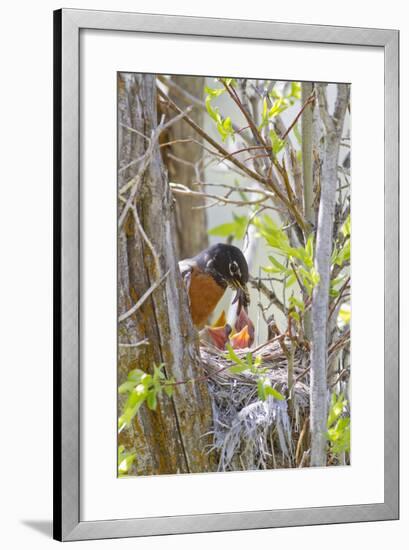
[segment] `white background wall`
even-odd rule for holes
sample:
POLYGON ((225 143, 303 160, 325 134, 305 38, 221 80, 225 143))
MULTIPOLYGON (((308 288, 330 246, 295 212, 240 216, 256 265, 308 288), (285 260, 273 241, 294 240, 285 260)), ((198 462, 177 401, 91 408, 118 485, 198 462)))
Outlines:
MULTIPOLYGON (((0 273, 1 352, 0 405, 1 409, 0 498, 1 545, 6 548, 46 548, 58 544, 50 539, 52 506, 52 340, 51 336, 52 282, 52 10, 61 7, 61 2, 50 0, 36 2, 22 1, 3 5, 0 36, 2 65, 0 91, 1 164, 0 227, 2 269, 0 273)), ((234 547, 238 550, 250 547, 322 548, 341 549, 363 546, 376 550, 391 546, 400 547, 409 534, 408 463, 408 401, 406 389, 409 385, 407 345, 408 317, 408 181, 409 174, 406 154, 402 154, 401 183, 402 224, 401 229, 402 267, 401 281, 402 313, 401 332, 403 342, 401 360, 401 486, 401 520, 397 522, 340 525, 216 534, 172 536, 138 540, 98 541, 76 544, 90 548, 114 548, 173 549, 234 547)), ((346 0, 338 4, 324 0, 290 0, 278 3, 259 0, 226 2, 210 0, 200 3, 183 0, 148 0, 130 1, 88 0, 85 4, 65 0, 64 7, 88 8, 306 23, 397 28, 401 29, 401 120, 401 151, 407 153, 409 146, 408 116, 409 78, 409 26, 404 3, 398 0, 390 0, 387 5, 346 0)))

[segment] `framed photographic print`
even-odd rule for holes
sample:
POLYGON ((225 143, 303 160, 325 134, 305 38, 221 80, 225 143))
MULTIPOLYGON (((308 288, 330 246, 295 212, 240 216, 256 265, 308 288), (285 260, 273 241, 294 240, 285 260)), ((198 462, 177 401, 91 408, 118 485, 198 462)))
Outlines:
POLYGON ((63 9, 54 13, 55 92, 54 175, 55 209, 54 536, 60 541, 398 519, 398 31, 63 9))

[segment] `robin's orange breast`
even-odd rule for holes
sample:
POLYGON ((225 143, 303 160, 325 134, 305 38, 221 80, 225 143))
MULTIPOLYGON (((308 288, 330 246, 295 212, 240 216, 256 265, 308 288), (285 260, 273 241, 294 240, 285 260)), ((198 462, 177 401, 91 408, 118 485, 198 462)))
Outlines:
POLYGON ((216 282, 213 277, 205 273, 200 272, 196 267, 192 270, 189 289, 190 306, 193 323, 197 328, 202 328, 210 315, 225 292, 225 289, 216 282))

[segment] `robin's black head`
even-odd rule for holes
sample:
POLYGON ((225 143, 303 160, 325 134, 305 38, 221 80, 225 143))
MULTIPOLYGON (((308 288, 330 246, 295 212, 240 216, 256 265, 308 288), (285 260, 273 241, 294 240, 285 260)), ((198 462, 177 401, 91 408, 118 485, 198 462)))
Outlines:
POLYGON ((216 282, 225 288, 228 286, 238 291, 234 301, 238 301, 240 310, 241 305, 247 309, 249 302, 249 294, 246 285, 249 278, 249 274, 247 262, 243 254, 240 249, 232 245, 218 243, 206 249, 195 258, 200 269, 212 275, 216 282))

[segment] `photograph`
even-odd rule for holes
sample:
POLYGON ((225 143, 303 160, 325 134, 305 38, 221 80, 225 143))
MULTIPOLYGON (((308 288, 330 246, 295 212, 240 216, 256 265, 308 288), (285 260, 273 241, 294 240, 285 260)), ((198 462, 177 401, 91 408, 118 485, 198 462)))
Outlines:
POLYGON ((76 542, 94 549, 190 550, 266 548, 340 550, 362 546, 382 550, 409 538, 409 487, 409 437, 409 400, 403 395, 409 384, 409 355, 404 336, 409 330, 409 285, 409 237, 409 165, 401 151, 409 151, 409 102, 399 100, 409 95, 409 18, 404 18, 404 3, 392 0, 387 6, 346 1, 341 8, 323 0, 284 2, 206 2, 147 0, 117 2, 89 0, 89 4, 21 1, 2 5, 5 85, 1 86, 3 143, 2 286, 3 439, 14 453, 2 452, 2 537, 4 549, 55 550, 57 543, 76 542))
POLYGON ((351 86, 347 83, 301 82, 218 76, 172 75, 117 72, 117 376, 118 392, 117 477, 341 466, 351 465, 350 340, 351 306, 351 86))

